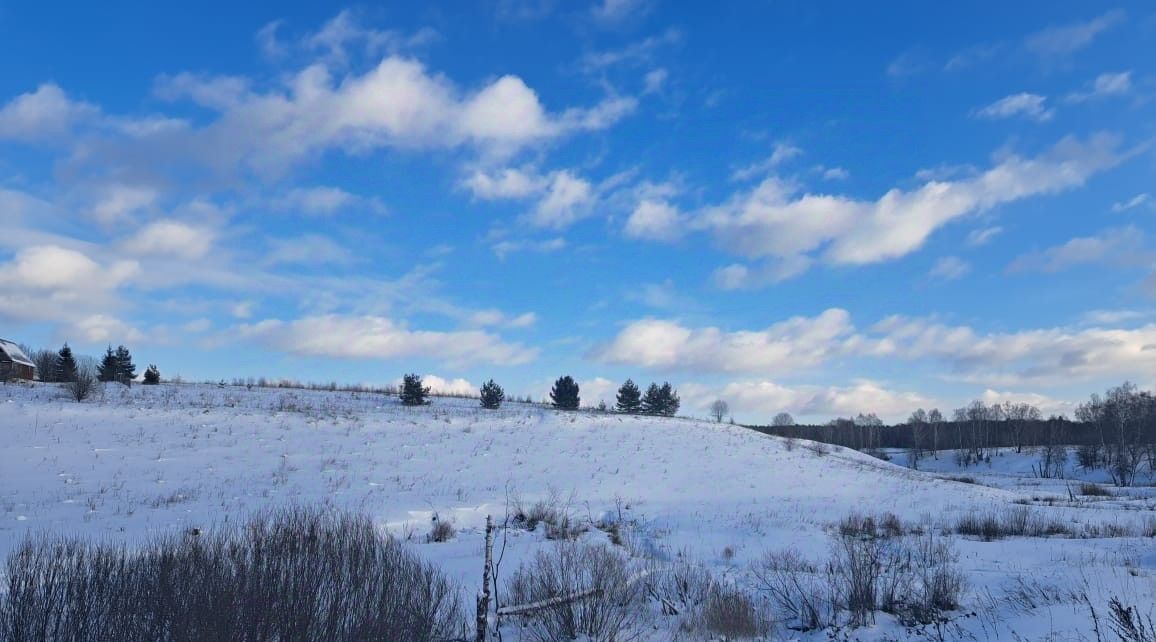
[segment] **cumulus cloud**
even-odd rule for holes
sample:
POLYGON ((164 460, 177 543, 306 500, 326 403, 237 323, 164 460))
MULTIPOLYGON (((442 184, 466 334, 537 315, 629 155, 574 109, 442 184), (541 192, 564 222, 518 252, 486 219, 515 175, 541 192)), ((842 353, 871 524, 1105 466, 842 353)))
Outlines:
POLYGON ((211 249, 215 233, 208 228, 192 226, 182 222, 167 220, 153 222, 141 229, 122 243, 124 250, 135 256, 155 256, 176 257, 186 259, 198 259, 204 257, 211 249))
POLYGON ((237 330, 240 336, 262 341, 276 349, 301 356, 366 359, 430 358, 454 365, 482 364, 503 365, 517 365, 534 361, 539 351, 516 343, 507 343, 491 333, 476 330, 454 331, 413 330, 391 319, 377 316, 356 316, 324 315, 306 317, 291 321, 272 319, 240 326, 237 330))
MULTIPOLYGON (((432 374, 426 374, 421 377, 423 385, 429 387, 431 392, 435 394, 477 396, 479 391, 479 387, 475 386, 470 382, 463 378, 446 379, 442 377, 432 374)), ((394 381, 394 384, 400 386, 403 380, 400 378, 394 381)))
POLYGON ((566 170, 562 170, 552 174, 541 198, 528 217, 528 222, 537 227, 556 229, 564 229, 589 214, 596 197, 593 185, 588 181, 566 170))
POLYGON ((775 372, 806 369, 822 363, 841 350, 842 342, 850 338, 854 330, 847 311, 839 309, 830 309, 815 317, 793 317, 762 330, 727 332, 715 327, 689 328, 674 320, 646 319, 630 323, 609 343, 595 350, 592 357, 605 363, 626 364, 661 370, 698 370, 710 372, 775 372))
POLYGON ((503 168, 490 172, 476 170, 461 183, 469 190, 474 197, 484 200, 515 199, 522 199, 541 192, 546 184, 546 180, 532 170, 513 168, 503 168))
POLYGON ((518 240, 504 240, 496 242, 490 248, 498 258, 503 261, 511 254, 519 252, 546 253, 556 252, 565 248, 567 244, 564 238, 556 237, 551 239, 537 240, 530 240, 526 239, 518 240))
POLYGON ((356 153, 386 147, 404 149, 473 148, 485 154, 510 154, 527 146, 576 133, 609 127, 633 110, 637 101, 628 97, 610 97, 591 107, 572 107, 555 114, 547 111, 537 93, 520 78, 512 75, 501 76, 475 90, 463 91, 443 75, 430 72, 420 61, 392 54, 364 73, 338 71, 319 61, 287 77, 281 85, 264 92, 255 90, 246 79, 179 74, 158 81, 157 95, 170 100, 187 100, 218 112, 217 118, 204 127, 192 129, 181 139, 167 138, 166 145, 180 144, 187 152, 217 168, 245 167, 262 174, 277 175, 305 158, 333 149, 356 153))
POLYGON ((295 264, 315 266, 324 264, 341 265, 348 265, 356 261, 351 251, 328 237, 314 234, 309 234, 291 238, 269 239, 269 248, 263 260, 264 265, 295 264))
POLYGON ((642 200, 628 217, 624 230, 627 237, 665 242, 674 242, 681 238, 685 230, 685 224, 684 217, 675 207, 664 201, 642 200))
POLYGON ((93 105, 80 101, 71 100, 60 87, 50 82, 39 86, 35 91, 18 96, 0 108, 0 140, 8 139, 31 142, 61 138, 70 133, 77 124, 99 115, 99 109, 93 105))
POLYGON ((614 339, 593 351, 590 357, 605 363, 631 365, 659 371, 692 371, 702 373, 749 374, 782 377, 846 359, 887 360, 942 363, 948 367, 945 379, 995 386, 1013 386, 1027 383, 1052 384, 1098 379, 1116 380, 1146 376, 1156 364, 1156 323, 1130 329, 1091 327, 1076 329, 1060 327, 981 333, 966 325, 952 326, 932 318, 888 317, 865 329, 856 328, 845 309, 832 308, 814 317, 794 317, 761 330, 725 331, 715 327, 693 328, 674 320, 645 319, 629 323, 614 339))
POLYGON ((791 260, 817 253, 827 263, 849 265, 869 264, 899 258, 919 249, 933 232, 958 218, 1030 197, 1057 193, 1083 185, 1090 176, 1119 164, 1125 156, 1118 151, 1118 138, 1099 134, 1085 141, 1067 138, 1033 159, 1009 154, 985 172, 953 180, 931 180, 911 191, 894 188, 875 201, 865 201, 845 196, 807 193, 799 195, 797 186, 775 177, 766 178, 751 190, 734 195, 727 203, 701 211, 691 225, 710 232, 723 250, 751 259, 772 257, 791 260))
POLYGON ((1006 96, 978 110, 976 114, 979 118, 994 119, 1003 119, 1020 116, 1039 122, 1046 122, 1054 116, 1055 110, 1046 107, 1046 97, 1040 95, 1025 92, 1006 96))
POLYGON ((859 413, 874 412, 886 421, 902 421, 915 407, 933 407, 936 401, 914 392, 892 390, 880 383, 868 380, 857 380, 846 386, 816 386, 810 385, 790 386, 766 380, 743 380, 731 382, 721 386, 710 386, 698 384, 684 384, 680 389, 685 405, 705 412, 716 398, 726 400, 733 413, 763 421, 779 412, 788 412, 797 418, 810 417, 852 416, 859 413))

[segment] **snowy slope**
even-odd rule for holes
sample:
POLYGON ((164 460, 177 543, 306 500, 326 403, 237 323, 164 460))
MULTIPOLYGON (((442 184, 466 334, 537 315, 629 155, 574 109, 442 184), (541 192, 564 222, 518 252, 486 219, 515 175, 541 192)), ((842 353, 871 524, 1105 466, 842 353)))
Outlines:
MULTIPOLYGON (((576 515, 593 519, 620 511, 636 524, 636 544, 660 560, 680 555, 735 575, 767 551, 792 546, 817 559, 828 551, 827 528, 849 513, 895 513, 905 520, 947 524, 962 514, 1030 498, 1030 491, 949 481, 936 474, 914 471, 834 446, 829 455, 736 426, 681 419, 657 419, 582 412, 564 413, 534 405, 508 404, 498 411, 481 411, 473 400, 438 398, 428 407, 404 408, 391 398, 373 394, 185 385, 108 387, 102 398, 76 404, 49 385, 0 387, 0 555, 5 555, 28 533, 48 530, 135 543, 148 533, 240 521, 251 511, 287 503, 325 503, 367 513, 386 530, 411 539, 421 555, 438 562, 473 591, 480 581, 482 545, 479 529, 488 513, 501 521, 510 496, 529 502, 554 495, 576 515), (459 537, 443 545, 422 543, 434 514, 456 525, 459 537)), ((1152 596, 1153 541, 1128 538, 1085 540, 1055 538, 958 543, 977 597, 986 589, 997 593, 1017 574, 1052 575, 1067 583, 1074 562, 1093 575, 1101 593, 1152 596)), ((1092 513, 1079 506, 1038 506, 1063 520, 1131 523, 1151 514, 1126 504, 1092 513)), ((549 543, 538 533, 511 531, 507 567, 549 543)), ((1034 631, 1033 613, 1006 616, 1007 622, 1027 621, 1018 631, 1034 631)), ((1085 626, 1081 613, 1072 609, 1070 627, 1085 626)), ((1049 612, 1051 626, 1066 621, 1049 612)), ((606 537, 596 530, 584 537, 606 537)))

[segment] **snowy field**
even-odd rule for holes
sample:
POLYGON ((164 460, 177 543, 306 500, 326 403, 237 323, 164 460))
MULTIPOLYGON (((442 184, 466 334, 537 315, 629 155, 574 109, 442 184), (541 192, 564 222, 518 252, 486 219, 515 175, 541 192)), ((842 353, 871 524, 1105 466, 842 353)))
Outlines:
MULTIPOLYGON (((1103 613, 1111 596, 1147 610, 1156 596, 1156 539, 1140 536, 1156 516, 1156 494, 1150 486, 1111 490, 1109 496, 1082 496, 1073 491, 1075 470, 1064 480, 1038 480, 1031 475, 1032 454, 1004 452, 967 471, 956 470, 949 453, 922 461, 920 472, 837 447, 818 449, 726 424, 581 412, 565 413, 534 405, 507 404, 497 411, 480 410, 475 400, 435 398, 429 407, 409 408, 378 394, 192 385, 111 386, 98 398, 77 404, 50 385, 0 386, 0 555, 6 556, 27 534, 51 532, 133 544, 153 534, 239 523, 254 511, 291 504, 330 505, 367 514, 384 530, 406 541, 420 556, 443 567, 471 596, 480 586, 485 515, 502 522, 512 500, 526 505, 548 498, 582 522, 622 521, 631 553, 660 565, 688 561, 758 595, 749 568, 768 552, 791 548, 816 561, 829 555, 833 525, 850 514, 895 514, 904 522, 945 531, 967 514, 1025 508, 1082 534, 985 540, 952 535, 968 584, 949 639, 1094 640, 1089 605, 1103 613), (446 543, 425 543, 434 516, 453 524, 458 534, 446 543)), ((557 545, 539 530, 507 529, 502 574, 511 573, 530 553, 557 545)), ((844 639, 932 639, 932 632, 907 629, 882 614, 875 625, 839 634, 844 639)), ((672 640, 676 624, 657 615, 650 640, 672 640)), ((800 633, 779 627, 771 639, 827 640, 828 632, 800 633)), ((608 542, 607 534, 593 527, 581 539, 608 542)))

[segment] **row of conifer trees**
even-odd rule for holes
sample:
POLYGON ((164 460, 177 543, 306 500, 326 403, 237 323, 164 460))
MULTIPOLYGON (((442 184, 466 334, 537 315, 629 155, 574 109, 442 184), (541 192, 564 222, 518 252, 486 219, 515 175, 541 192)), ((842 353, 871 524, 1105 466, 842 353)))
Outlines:
MULTIPOLYGON (((629 378, 617 391, 615 411, 624 414, 666 416, 675 416, 680 406, 680 397, 668 381, 660 385, 652 382, 645 393, 629 378)), ((580 386, 569 374, 556 379, 550 394, 551 403, 556 409, 575 410, 580 407, 580 386)), ((399 392, 399 399, 403 405, 423 405, 429 402, 430 388, 424 385, 421 377, 416 374, 405 374, 399 392)), ((481 386, 479 393, 481 407, 488 409, 498 409, 506 399, 505 390, 491 379, 481 386)))
MULTIPOLYGON (((72 383, 85 376, 94 376, 99 382, 117 382, 130 386, 138 374, 130 350, 122 344, 114 348, 110 345, 99 362, 96 362, 95 371, 89 371, 83 363, 89 359, 76 356, 66 342, 54 355, 50 350, 36 351, 33 356, 41 381, 53 383, 72 383)), ((154 385, 160 383, 160 373, 155 365, 150 365, 143 375, 143 384, 154 385)))

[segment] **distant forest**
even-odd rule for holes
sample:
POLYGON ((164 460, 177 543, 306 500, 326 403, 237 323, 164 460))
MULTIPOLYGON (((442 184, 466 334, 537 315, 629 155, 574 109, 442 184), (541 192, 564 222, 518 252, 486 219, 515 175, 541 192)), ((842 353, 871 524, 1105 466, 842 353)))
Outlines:
POLYGON ((797 425, 776 421, 775 425, 750 427, 764 433, 790 438, 807 439, 850 448, 883 457, 883 449, 905 449, 911 465, 917 467, 919 460, 934 453, 950 451, 960 465, 974 465, 990 460, 993 449, 1013 447, 1017 453, 1030 449, 1041 454, 1036 473, 1041 477, 1062 477, 1070 448, 1074 450, 1075 463, 1084 469, 1105 469, 1118 486, 1131 486, 1139 473, 1156 474, 1156 396, 1127 382, 1101 395, 1097 394, 1078 406, 1072 419, 1061 416, 1043 417, 1037 407, 1024 403, 987 404, 977 400, 945 417, 938 409, 914 411, 905 423, 888 425, 872 414, 836 419, 822 425, 797 425))

